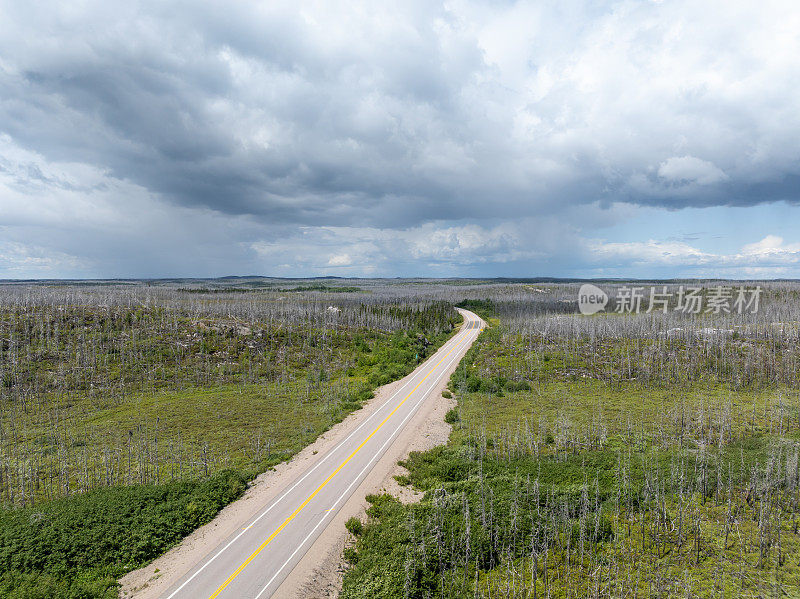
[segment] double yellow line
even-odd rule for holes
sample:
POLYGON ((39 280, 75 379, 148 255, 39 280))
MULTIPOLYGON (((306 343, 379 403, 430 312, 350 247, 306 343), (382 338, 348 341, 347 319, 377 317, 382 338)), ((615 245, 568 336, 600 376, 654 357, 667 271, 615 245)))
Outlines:
MULTIPOLYGON (((393 410, 335 470, 320 485, 241 565, 240 565, 208 599, 214 599, 246 568, 248 564, 266 548, 269 544, 309 503, 330 481, 364 446, 385 424, 414 393, 422 384, 451 353, 466 339, 466 335, 457 342, 417 384, 393 410)), ((472 325, 478 324, 474 321, 470 321, 469 325, 463 331, 478 328, 472 325)))

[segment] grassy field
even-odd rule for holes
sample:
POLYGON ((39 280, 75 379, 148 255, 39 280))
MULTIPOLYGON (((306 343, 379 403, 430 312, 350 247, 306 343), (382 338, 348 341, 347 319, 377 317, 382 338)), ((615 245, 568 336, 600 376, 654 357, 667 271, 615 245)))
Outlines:
POLYGON ((460 318, 451 305, 426 299, 381 299, 351 287, 267 291, 125 288, 106 287, 0 288, 0 529, 0 597, 115 597, 116 577, 157 557, 239 495, 253 476, 294 454, 371 397, 376 387, 406 375, 448 338, 460 318))
POLYGON ((355 541, 345 554, 352 567, 345 576, 343 598, 390 597, 778 597, 800 595, 800 468, 800 402, 798 398, 796 313, 796 307, 779 298, 783 326, 777 334, 773 315, 747 321, 700 318, 675 323, 623 315, 584 317, 496 301, 471 303, 495 325, 484 333, 469 352, 449 384, 459 403, 446 417, 455 426, 447 445, 409 458, 401 481, 426 492, 422 502, 406 506, 389 496, 372 497, 366 524, 350 526, 355 541), (663 334, 680 327, 680 335, 663 334))

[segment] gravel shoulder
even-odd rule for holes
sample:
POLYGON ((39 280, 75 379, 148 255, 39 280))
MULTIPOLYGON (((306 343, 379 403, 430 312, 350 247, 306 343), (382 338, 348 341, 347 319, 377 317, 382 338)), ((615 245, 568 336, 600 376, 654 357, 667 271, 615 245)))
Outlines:
POLYGON ((447 442, 452 427, 443 420, 446 412, 455 405, 455 399, 446 399, 440 395, 449 381, 450 375, 457 366, 457 361, 398 437, 351 497, 343 506, 306 554, 275 593, 275 597, 305 599, 336 598, 341 588, 343 575, 346 567, 342 557, 343 550, 351 538, 343 524, 352 516, 363 518, 368 505, 364 498, 369 494, 390 493, 406 503, 420 500, 421 495, 406 487, 400 486, 393 477, 406 471, 397 462, 406 458, 413 451, 425 451, 447 442))
MULTIPOLYGON (((374 397, 359 410, 351 414, 289 460, 258 476, 251 484, 242 498, 225 507, 212 521, 193 532, 178 545, 143 568, 130 572, 121 579, 120 598, 156 599, 167 589, 172 581, 184 575, 220 543, 238 530, 309 468, 318 454, 324 454, 345 438, 413 376, 413 372, 406 377, 379 388, 374 397)), ((287 578, 274 596, 288 598, 337 597, 340 588, 343 570, 342 551, 349 537, 343 523, 352 516, 362 516, 367 505, 363 497, 371 493, 389 492, 407 501, 416 499, 415 494, 397 484, 393 477, 403 470, 396 464, 411 452, 428 449, 447 441, 451 427, 444 422, 444 414, 455 402, 440 396, 458 362, 456 361, 391 446, 287 578)))

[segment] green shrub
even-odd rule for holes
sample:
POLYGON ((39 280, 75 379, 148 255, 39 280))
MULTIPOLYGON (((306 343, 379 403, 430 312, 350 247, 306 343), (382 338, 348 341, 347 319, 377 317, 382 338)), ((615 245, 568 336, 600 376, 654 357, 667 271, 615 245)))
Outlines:
POLYGON ((531 388, 528 382, 524 381, 505 381, 505 389, 510 392, 523 391, 529 391, 531 388))
POLYGON ((235 472, 223 471, 206 480, 106 488, 28 508, 0 511, 0 597, 92 598, 116 596, 116 578, 126 572, 146 564, 172 546, 193 530, 212 519, 222 507, 242 494, 246 485, 246 477, 235 472))
POLYGON ((449 424, 454 425, 460 422, 460 417, 459 412, 457 406, 449 410, 446 414, 444 420, 449 424))
POLYGON ((408 486, 412 483, 411 482, 410 478, 406 475, 397 475, 393 477, 399 485, 402 486, 408 486))
POLYGON ((356 517, 350 517, 345 524, 346 529, 353 535, 356 536, 360 536, 363 530, 363 525, 360 519, 356 517))
POLYGON ((346 562, 352 565, 357 565, 358 561, 359 554, 354 547, 346 547, 343 552, 343 556, 346 562))
POLYGON ((496 306, 493 300, 489 299, 466 299, 455 305, 461 308, 469 310, 475 313, 484 319, 488 319, 496 316, 496 306))

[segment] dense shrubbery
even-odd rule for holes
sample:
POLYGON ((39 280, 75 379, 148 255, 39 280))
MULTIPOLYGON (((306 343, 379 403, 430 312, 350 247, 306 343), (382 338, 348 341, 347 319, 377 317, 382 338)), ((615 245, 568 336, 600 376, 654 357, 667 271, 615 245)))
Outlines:
POLYGON ((556 472, 549 482, 540 484, 536 469, 522 461, 511 466, 470 451, 464 446, 435 449, 423 454, 414 454, 407 464, 414 487, 428 491, 421 503, 405 506, 389 495, 370 497, 371 506, 366 512, 371 521, 359 534, 354 551, 349 554, 352 567, 345 579, 344 597, 354 599, 448 597, 472 597, 476 574, 494 569, 504 563, 529 556, 533 548, 539 551, 554 543, 554 536, 563 531, 577 544, 595 545, 609 541, 613 535, 610 520, 599 510, 603 499, 598 488, 583 502, 587 489, 581 486, 580 463, 565 467, 575 470, 574 487, 565 486, 556 472))
POLYGON ((471 311, 475 313, 485 320, 488 320, 497 316, 495 302, 491 299, 466 299, 459 302, 457 306, 471 311))
POLYGON ((0 596, 12 598, 41 598, 116 597, 116 577, 155 558, 197 527, 209 521, 225 505, 242 494, 247 478, 239 473, 222 472, 202 481, 184 481, 165 484, 104 488, 73 497, 52 501, 36 507, 1 511, 0 519, 0 596))
POLYGON ((366 367, 370 384, 374 386, 380 386, 404 376, 412 370, 438 347, 448 337, 444 332, 432 337, 432 341, 418 333, 395 332, 389 339, 387 343, 381 345, 375 350, 360 357, 358 361, 360 367, 366 367))
POLYGON ((515 381, 509 380, 499 375, 496 375, 490 378, 482 378, 471 372, 469 375, 458 381, 460 385, 463 379, 463 385, 467 392, 480 392, 493 394, 502 396, 502 391, 506 390, 510 392, 530 390, 530 384, 525 381, 515 381))

